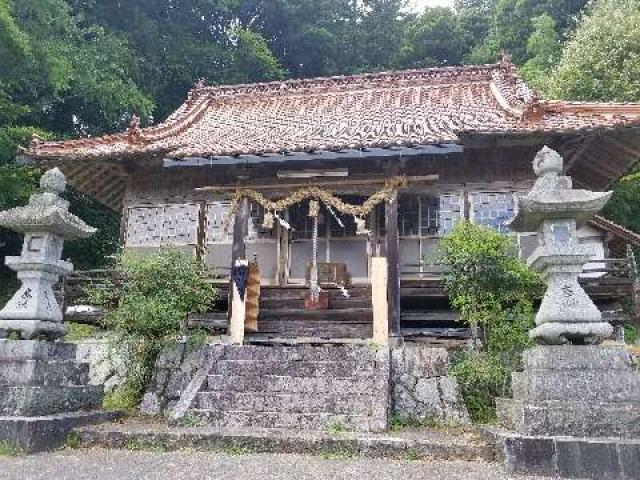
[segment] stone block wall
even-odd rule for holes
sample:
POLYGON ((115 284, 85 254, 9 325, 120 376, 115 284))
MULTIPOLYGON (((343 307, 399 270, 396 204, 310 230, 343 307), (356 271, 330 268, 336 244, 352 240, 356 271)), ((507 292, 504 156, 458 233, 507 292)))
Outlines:
POLYGON ((149 415, 167 415, 176 403, 198 369, 205 361, 207 345, 196 344, 184 342, 178 342, 165 348, 158 356, 152 376, 146 392, 140 405, 140 412, 149 415))
POLYGON ((76 361, 89 364, 89 385, 103 386, 105 393, 113 391, 117 387, 125 381, 128 371, 127 364, 127 360, 113 350, 110 346, 108 340, 103 340, 96 339, 92 340, 84 340, 76 343, 76 361))
POLYGON ((458 385, 455 379, 448 376, 448 351, 443 348, 435 348, 413 344, 406 344, 402 347, 394 348, 391 353, 391 414, 403 417, 420 420, 431 420, 444 423, 464 425, 470 423, 470 416, 459 391, 458 385))

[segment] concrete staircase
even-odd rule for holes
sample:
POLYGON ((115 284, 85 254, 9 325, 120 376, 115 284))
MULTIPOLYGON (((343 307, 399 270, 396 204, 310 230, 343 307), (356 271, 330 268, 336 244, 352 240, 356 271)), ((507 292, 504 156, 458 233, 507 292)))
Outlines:
POLYGON ((350 429, 361 431, 384 431, 387 425, 389 366, 389 351, 385 347, 377 350, 364 346, 249 346, 225 346, 211 346, 209 369, 195 395, 185 416, 192 422, 196 416, 198 424, 206 423, 214 426, 239 428, 246 427, 279 428, 307 430, 350 429))

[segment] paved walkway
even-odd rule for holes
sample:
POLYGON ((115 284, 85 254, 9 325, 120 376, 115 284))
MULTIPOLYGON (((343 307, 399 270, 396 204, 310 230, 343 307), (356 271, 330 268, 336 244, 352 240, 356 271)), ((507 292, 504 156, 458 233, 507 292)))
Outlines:
POLYGON ((509 479, 528 480, 542 480, 542 477, 513 477, 508 475, 496 464, 478 462, 404 461, 363 458, 326 458, 286 454, 242 454, 180 451, 168 452, 150 452, 122 450, 82 449, 19 457, 0 457, 0 480, 203 480, 207 479, 216 480, 348 480, 409 480, 505 480, 509 479))

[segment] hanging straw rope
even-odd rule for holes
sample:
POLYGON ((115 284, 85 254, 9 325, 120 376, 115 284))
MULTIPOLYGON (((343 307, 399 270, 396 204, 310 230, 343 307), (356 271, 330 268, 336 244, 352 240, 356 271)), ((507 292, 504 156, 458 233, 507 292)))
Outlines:
POLYGON ((390 200, 398 189, 407 186, 407 179, 403 175, 389 179, 385 184, 385 187, 372 195, 361 205, 348 204, 330 192, 313 185, 297 190, 289 196, 279 200, 269 200, 261 192, 248 188, 238 188, 230 203, 229 216, 233 215, 237 209, 240 199, 247 198, 260 205, 268 212, 277 212, 308 199, 317 199, 341 213, 360 217, 370 214, 378 204, 390 200))

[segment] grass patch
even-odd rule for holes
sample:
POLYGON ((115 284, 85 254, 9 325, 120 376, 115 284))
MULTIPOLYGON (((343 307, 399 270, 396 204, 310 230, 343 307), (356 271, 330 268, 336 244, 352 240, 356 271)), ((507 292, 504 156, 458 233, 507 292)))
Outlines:
POLYGON ((114 390, 105 394, 102 403, 103 409, 107 410, 130 411, 135 411, 140 401, 139 393, 136 387, 127 382, 114 390))
POLYGON ((187 413, 179 422, 180 426, 188 428, 192 428, 206 426, 208 423, 206 419, 199 416, 191 413, 187 413))
POLYGON ((68 448, 73 449, 77 449, 81 448, 82 444, 80 436, 77 432, 70 432, 65 439, 65 446, 68 448))
POLYGON ((66 334, 64 338, 65 341, 72 342, 84 340, 90 338, 95 338, 100 331, 98 327, 91 325, 67 322, 66 324, 68 329, 66 334))
POLYGON ((407 462, 411 462, 419 460, 419 455, 417 454, 419 453, 414 450, 408 449, 410 450, 406 450, 403 454, 403 460, 407 462))
POLYGON ((340 421, 336 420, 328 424, 326 428, 327 432, 332 435, 336 435, 339 434, 353 431, 353 428, 348 427, 343 424, 340 421))
POLYGON ((251 450, 245 447, 235 446, 227 446, 220 449, 220 453, 221 453, 228 456, 237 456, 246 455, 251 453, 251 450))
POLYGON ((354 458, 359 456, 358 452, 350 449, 344 448, 346 449, 330 449, 321 451, 319 455, 322 459, 331 460, 341 460, 354 458))
POLYGON ((421 419, 405 415, 393 414, 389 420, 389 432, 397 432, 407 428, 419 428, 442 429, 446 430, 453 429, 463 429, 464 427, 454 422, 449 422, 440 420, 433 417, 429 417, 421 419))
POLYGON ((406 428, 416 428, 424 426, 420 420, 413 417, 397 414, 393 414, 389 420, 389 424, 388 429, 392 432, 396 432, 406 428))
POLYGON ((20 448, 11 444, 7 441, 0 441, 0 456, 18 456, 23 454, 25 452, 20 448))
POLYGON ((125 440, 123 447, 128 450, 133 451, 139 451, 162 452, 166 452, 171 450, 167 445, 160 443, 155 443, 143 441, 139 439, 134 437, 135 438, 129 438, 125 440))

